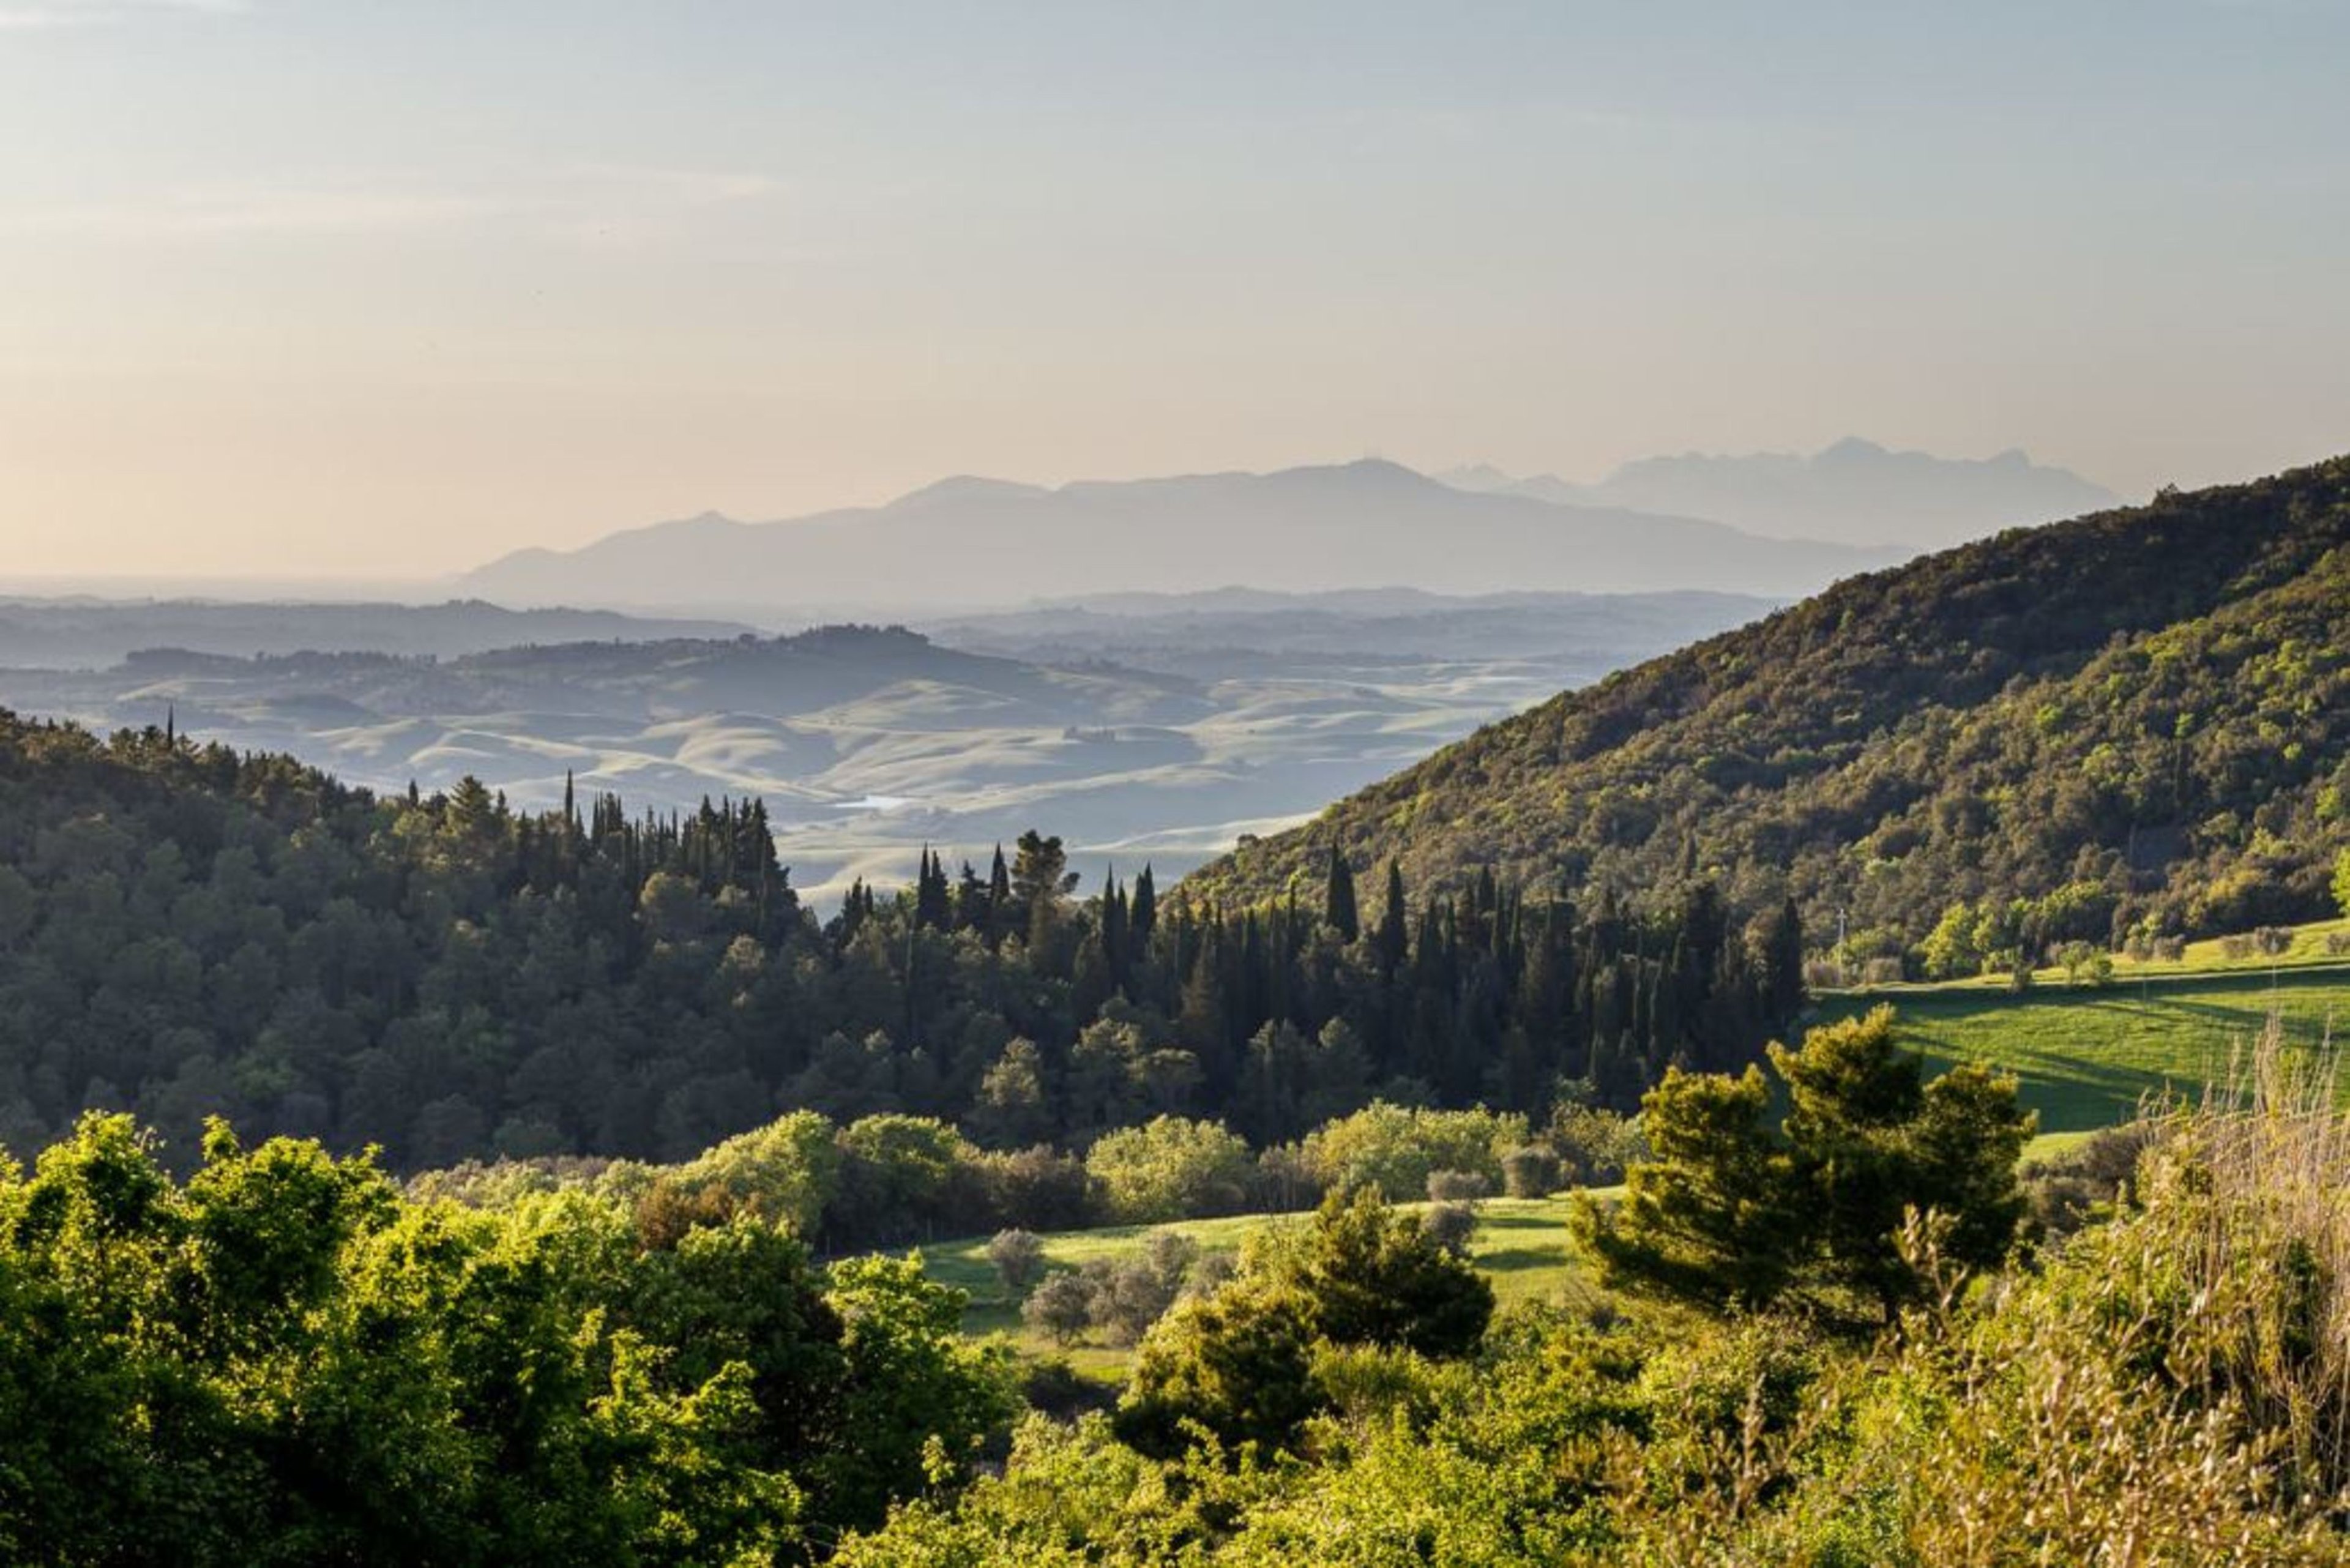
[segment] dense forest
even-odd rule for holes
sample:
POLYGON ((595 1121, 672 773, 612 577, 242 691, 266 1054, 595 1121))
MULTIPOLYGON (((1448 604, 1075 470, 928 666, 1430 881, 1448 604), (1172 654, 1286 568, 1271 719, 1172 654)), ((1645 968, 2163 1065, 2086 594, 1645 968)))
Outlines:
POLYGON ((944 1118, 986 1147, 1075 1146, 1163 1115, 1209 1117, 1270 1146, 1373 1101, 1543 1112, 1561 1095, 1627 1108, 1669 1064, 1725 1067, 1749 1061, 1801 1002, 1802 929, 1785 906, 1741 920, 1700 877, 1669 878, 1639 901, 1530 901, 1489 877, 1443 898, 1415 898, 1393 870, 1361 890, 1342 861, 1307 898, 1228 909, 1159 892, 1148 871, 1080 901, 1058 841, 1032 833, 983 872, 924 855, 913 887, 884 896, 860 886, 824 921, 795 897, 760 804, 723 802, 683 815, 631 817, 612 797, 520 813, 472 780, 443 794, 374 797, 284 758, 199 745, 165 727, 99 739, 76 727, 0 719, 0 1145, 29 1154, 90 1108, 130 1110, 185 1161, 213 1114, 252 1134, 312 1135, 342 1150, 374 1145, 400 1170, 489 1155, 680 1158, 797 1107, 847 1122, 886 1112, 944 1118))
POLYGON ((2027 905, 2024 922, 2042 941, 2209 934, 2330 914, 2326 877, 2350 825, 2350 458, 2247 484, 2159 496, 2150 504, 1996 537, 1847 582, 1760 622, 1621 673, 1494 726, 1335 806, 1299 831, 1243 846, 1195 879, 1201 890, 1253 898, 1317 882, 1335 847, 1357 869, 1399 861, 1416 887, 1456 888, 1490 872, 1534 894, 1651 888, 1685 865, 1717 880, 1737 908, 1771 908, 1792 896, 1817 931, 1844 921, 1857 954, 1899 954, 1922 940, 1954 902, 2027 905))

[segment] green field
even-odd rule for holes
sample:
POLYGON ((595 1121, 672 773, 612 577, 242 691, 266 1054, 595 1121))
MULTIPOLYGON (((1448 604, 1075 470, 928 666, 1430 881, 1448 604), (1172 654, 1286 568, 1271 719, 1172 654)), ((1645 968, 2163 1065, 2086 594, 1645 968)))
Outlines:
POLYGON ((2039 1112, 2043 1134, 2081 1134, 2126 1118, 2147 1096, 2175 1092, 2193 1096, 2235 1077, 2237 1065, 2274 1013, 2293 1049, 2315 1053, 2350 1027, 2350 973, 2340 969, 2264 965, 2234 972, 2162 976, 2132 968, 2103 990, 2075 990, 2054 983, 2020 995, 1978 982, 1886 989, 1883 992, 1838 994, 1821 1004, 1821 1022, 1854 1015, 1883 1002, 1896 1006, 1904 1041, 1938 1064, 1981 1060, 2017 1074, 2025 1103, 2039 1112))
MULTIPOLYGON (((2134 959, 2125 952, 2111 953, 2116 985, 2143 981, 2245 974, 2265 975, 2288 970, 2333 971, 2350 979, 2350 950, 2336 950, 2336 942, 2350 942, 2350 918, 2290 927, 2291 943, 2282 953, 2268 954, 2253 951, 2230 957, 2229 946, 2241 938, 2209 938, 2189 943, 2178 960, 2134 959)), ((2006 992, 2009 975, 2000 972, 1940 982, 1893 983, 1867 988, 1889 1000, 1911 994, 1935 994, 1954 991, 2006 992)), ((2035 971, 2034 983, 2043 988, 2064 988, 2066 979, 2062 966, 2051 965, 2035 971)))
MULTIPOLYGON (((1489 1199, 1478 1204, 1479 1222, 1469 1247, 1471 1259, 1492 1282, 1500 1303, 1552 1299, 1579 1285, 1583 1279, 1565 1225, 1569 1200, 1564 1194, 1547 1199, 1489 1199)), ((1006 1292, 984 1256, 988 1238, 976 1237, 927 1246, 919 1251, 931 1278, 969 1293, 965 1331, 976 1334, 1002 1332, 1012 1335, 1025 1352, 1066 1355, 1082 1372, 1101 1378, 1123 1378, 1132 1350, 1088 1340, 1064 1351, 1047 1339, 1027 1334, 1021 1323, 1017 1303, 1006 1292)), ((1092 1260, 1138 1253, 1154 1228, 1177 1231, 1195 1241, 1203 1254, 1236 1251, 1248 1232, 1265 1226, 1310 1223, 1310 1215, 1246 1216, 1177 1222, 1162 1227, 1126 1227, 1054 1234, 1043 1238, 1049 1267, 1076 1268, 1092 1260)))
MULTIPOLYGON (((2104 989, 2068 989, 2056 978, 2021 996, 1992 981, 1895 987, 1828 997, 1814 1021, 1834 1022, 1887 1002, 1897 1007, 1903 1041, 1937 1066, 1981 1060, 2018 1075, 2024 1102, 2040 1115, 2041 1134, 2026 1150, 2026 1159, 2049 1157, 2096 1130, 2127 1118, 2151 1096, 2198 1096, 2239 1075, 2242 1061, 2273 1013, 2293 1049, 2316 1057, 2350 1023, 2350 969, 2322 961, 2325 927, 2304 929, 2295 949, 2300 961, 2159 972, 2152 966, 2134 966, 2104 989)), ((1471 1246, 1471 1257, 1492 1282, 1501 1303, 1555 1298, 1584 1285, 1566 1226, 1566 1197, 1485 1200, 1471 1246)), ((985 1259, 986 1237, 975 1237, 923 1247, 920 1253, 932 1277, 968 1292, 967 1332, 1009 1334, 1027 1353, 1066 1355, 1080 1372, 1103 1379, 1121 1378, 1133 1352, 1092 1338, 1065 1350, 1024 1331, 1017 1305, 985 1259)), ((1060 1233, 1043 1238, 1049 1267, 1075 1269, 1090 1261, 1138 1253, 1153 1227, 1135 1226, 1060 1233)), ((1163 1227, 1192 1238, 1203 1254, 1235 1251, 1256 1228, 1308 1222, 1305 1215, 1255 1215, 1180 1222, 1163 1227)), ((2217 944, 2209 954, 2190 950, 2189 962, 2217 963, 2217 944)), ((2350 1075, 2336 1081, 2350 1104, 2350 1075)))

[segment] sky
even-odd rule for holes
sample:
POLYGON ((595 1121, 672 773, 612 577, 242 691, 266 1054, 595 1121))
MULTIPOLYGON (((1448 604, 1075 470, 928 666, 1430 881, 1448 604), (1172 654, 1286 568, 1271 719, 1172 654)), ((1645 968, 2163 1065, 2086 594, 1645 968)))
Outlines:
POLYGON ((881 500, 952 472, 1048 482, 1386 457, 1430 470, 1472 461, 1586 479, 1652 452, 1815 450, 1847 433, 1966 457, 2021 446, 2126 493, 2250 476, 2350 448, 2350 0, 1541 4, 790 4, 578 0, 0 0, 0 572, 421 576, 709 508, 755 519, 881 500))

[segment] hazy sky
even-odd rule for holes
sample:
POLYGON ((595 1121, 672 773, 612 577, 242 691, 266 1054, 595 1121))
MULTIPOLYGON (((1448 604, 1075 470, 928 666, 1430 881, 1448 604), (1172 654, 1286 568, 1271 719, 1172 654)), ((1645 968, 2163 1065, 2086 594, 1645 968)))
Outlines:
POLYGON ((1847 432, 1967 456, 2017 444, 2124 491, 2244 475, 2350 448, 2350 12, 2337 0, 1627 5, 848 5, 573 0, 0 0, 0 572, 430 573, 711 506, 752 518, 878 499, 957 471, 1041 481, 1384 456, 1430 468, 1476 459, 1580 477, 1659 451, 1812 449, 1847 432))

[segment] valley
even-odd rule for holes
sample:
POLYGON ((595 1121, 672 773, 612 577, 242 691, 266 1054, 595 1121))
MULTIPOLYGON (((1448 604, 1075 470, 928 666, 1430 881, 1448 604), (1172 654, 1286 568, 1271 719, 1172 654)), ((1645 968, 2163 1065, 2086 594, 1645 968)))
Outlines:
POLYGON ((1040 823, 1064 836, 1088 886, 1146 863, 1176 877, 1248 835, 1273 832, 1492 720, 1769 608, 1770 601, 1729 595, 1518 596, 1500 602, 1401 595, 1144 598, 963 617, 922 631, 866 627, 680 638, 670 624, 603 617, 605 639, 478 648, 483 622, 561 633, 587 627, 545 614, 501 619, 483 607, 454 629, 442 611, 387 607, 345 631, 416 651, 314 651, 319 612, 243 606, 233 621, 214 607, 82 609, 116 641, 208 632, 287 649, 249 658, 148 642, 101 668, 0 668, 0 704, 107 731, 173 722, 183 733, 244 750, 291 753, 378 792, 445 791, 470 774, 524 808, 612 790, 640 809, 691 810, 707 797, 764 798, 796 887, 828 904, 855 881, 902 884, 924 844, 976 862, 1040 823))

